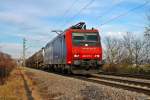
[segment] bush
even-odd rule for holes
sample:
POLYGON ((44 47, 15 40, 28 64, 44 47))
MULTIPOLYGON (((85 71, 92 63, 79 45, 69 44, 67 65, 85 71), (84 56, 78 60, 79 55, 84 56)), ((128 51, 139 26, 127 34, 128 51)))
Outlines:
POLYGON ((1 51, 0 53, 0 83, 3 84, 5 79, 9 76, 10 73, 16 65, 15 61, 12 59, 10 55, 2 53, 1 51))
POLYGON ((137 66, 125 64, 117 64, 119 65, 115 64, 107 64, 103 65, 102 71, 103 70, 105 72, 109 72, 123 74, 128 74, 126 73, 131 74, 149 74, 150 76, 150 65, 143 65, 137 66))
POLYGON ((102 68, 103 71, 106 72, 117 72, 118 70, 117 65, 115 64, 104 64, 102 68))

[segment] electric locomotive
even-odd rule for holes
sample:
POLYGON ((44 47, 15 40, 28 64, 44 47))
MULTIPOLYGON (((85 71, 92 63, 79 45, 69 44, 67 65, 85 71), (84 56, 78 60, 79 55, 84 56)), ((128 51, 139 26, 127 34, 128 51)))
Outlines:
POLYGON ((91 29, 86 29, 86 26, 84 22, 81 22, 77 24, 73 26, 72 26, 64 31, 64 32, 60 34, 51 41, 42 49, 43 53, 43 63, 45 64, 39 64, 44 66, 43 68, 51 70, 58 71, 63 73, 67 73, 82 74, 96 73, 98 72, 101 66, 102 62, 102 52, 101 39, 98 30, 93 28, 91 29))

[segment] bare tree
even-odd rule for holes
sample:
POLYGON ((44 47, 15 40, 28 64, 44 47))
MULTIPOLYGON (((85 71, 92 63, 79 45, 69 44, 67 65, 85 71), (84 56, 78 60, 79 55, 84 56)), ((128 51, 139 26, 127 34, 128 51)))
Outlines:
POLYGON ((144 39, 145 44, 144 49, 145 47, 144 51, 145 55, 144 58, 144 62, 148 64, 150 64, 150 15, 148 15, 147 18, 149 23, 148 24, 146 28, 145 26, 144 39))
POLYGON ((134 64, 136 64, 136 66, 137 66, 142 63, 143 59, 143 53, 144 41, 143 43, 142 39, 136 38, 134 38, 133 43, 133 55, 134 59, 133 60, 134 64))
POLYGON ((128 32, 123 36, 123 45, 126 52, 126 59, 125 57, 126 63, 131 64, 133 64, 133 42, 134 38, 132 33, 128 32))
POLYGON ((106 37, 105 39, 105 43, 106 47, 105 54, 107 63, 112 64, 118 64, 122 61, 123 55, 122 41, 121 41, 118 39, 111 37, 106 37))
POLYGON ((107 63, 110 64, 120 64, 118 65, 127 64, 135 64, 137 66, 141 64, 150 63, 150 35, 146 36, 143 37, 145 38, 138 38, 132 33, 128 32, 122 37, 124 38, 121 38, 117 39, 119 38, 107 37, 105 39, 105 45, 106 47, 104 52, 106 60, 107 63))
POLYGON ((106 52, 105 50, 106 58, 107 63, 112 64, 110 63, 114 63, 114 62, 113 58, 114 60, 113 52, 112 54, 115 44, 111 38, 110 37, 106 37, 105 43, 106 47, 106 52))

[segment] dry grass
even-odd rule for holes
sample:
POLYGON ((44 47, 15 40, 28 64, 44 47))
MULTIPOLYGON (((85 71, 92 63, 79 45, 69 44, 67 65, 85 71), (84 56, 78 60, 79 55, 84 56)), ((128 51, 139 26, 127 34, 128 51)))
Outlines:
MULTIPOLYGON (((27 83, 28 87, 31 92, 31 94, 30 94, 34 100, 44 100, 42 99, 41 98, 41 97, 38 92, 38 89, 37 84, 34 80, 33 82, 32 76, 33 78, 34 74, 30 74, 30 75, 26 72, 28 72, 25 67, 23 68, 22 69, 22 73, 24 76, 24 78, 27 83)), ((28 97, 28 99, 29 99, 29 98, 28 97)))
POLYGON ((20 74, 20 71, 17 69, 16 69, 12 71, 10 75, 10 78, 9 76, 7 81, 6 84, 5 84, 1 86, 0 87, 0 100, 27 100, 25 91, 24 86, 24 84, 22 78, 20 74))
POLYGON ((150 64, 144 65, 135 66, 135 65, 121 64, 104 64, 102 68, 102 69, 104 72, 108 72, 123 73, 138 74, 150 74, 150 64))

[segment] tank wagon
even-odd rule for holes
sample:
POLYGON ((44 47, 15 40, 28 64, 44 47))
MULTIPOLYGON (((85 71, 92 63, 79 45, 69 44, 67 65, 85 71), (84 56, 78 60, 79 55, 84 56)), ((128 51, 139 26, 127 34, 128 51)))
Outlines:
POLYGON ((101 66, 102 62, 102 53, 101 38, 100 38, 98 30, 93 28, 91 29, 86 29, 86 26, 84 22, 81 22, 67 29, 62 33, 60 34, 51 41, 43 48, 28 59, 27 58, 26 64, 27 62, 28 67, 39 68, 47 69, 57 71, 64 73, 84 74, 89 73, 97 73, 99 70, 101 66))
POLYGON ((43 57, 44 53, 44 48, 43 48, 37 52, 30 57, 26 60, 26 66, 33 68, 39 69, 43 69, 41 68, 44 67, 44 55, 43 57))

